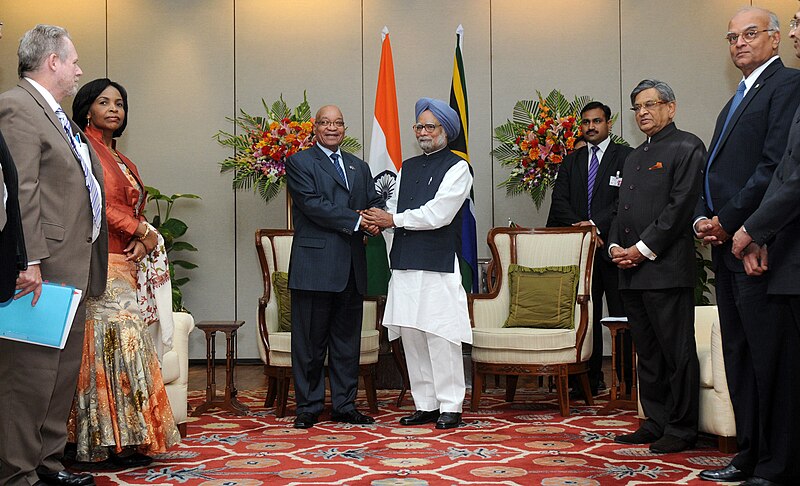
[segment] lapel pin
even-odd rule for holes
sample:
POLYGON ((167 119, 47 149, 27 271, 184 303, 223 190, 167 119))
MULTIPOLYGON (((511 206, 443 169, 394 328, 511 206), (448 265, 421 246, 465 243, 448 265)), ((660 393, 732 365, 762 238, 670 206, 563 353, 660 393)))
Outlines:
POLYGON ((347 167, 351 170, 355 170, 354 166, 350 165, 347 167))

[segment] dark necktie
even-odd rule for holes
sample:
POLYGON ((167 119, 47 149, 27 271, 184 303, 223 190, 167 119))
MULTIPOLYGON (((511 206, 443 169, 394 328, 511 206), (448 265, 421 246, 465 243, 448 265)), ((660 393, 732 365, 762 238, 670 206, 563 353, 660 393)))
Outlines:
POLYGON ((82 153, 78 148, 78 143, 72 131, 71 125, 64 111, 60 107, 56 110, 56 114, 64 130, 71 145, 79 156, 85 180, 85 184, 89 192, 90 202, 92 210, 93 226, 93 241, 99 234, 102 218, 102 211, 103 211, 101 190, 98 182, 94 176, 90 168, 90 161, 85 161, 82 153))
POLYGON ((709 169, 717 152, 719 147, 719 143, 723 136, 727 128, 729 121, 744 97, 744 94, 746 87, 743 79, 739 84, 736 92, 731 103, 731 105, 724 124, 716 144, 708 159, 705 172, 704 182, 705 198, 708 208, 712 211, 714 210, 710 192, 709 179, 709 169))
POLYGON ((587 187, 588 193, 588 216, 591 220, 591 211, 592 201, 596 177, 599 167, 599 160, 597 156, 597 152, 600 148, 596 146, 591 146, 591 154, 588 175, 587 187))
POLYGON ((333 162, 333 164, 338 174, 344 183, 347 188, 349 189, 345 175, 339 163, 339 154, 333 152, 330 156, 333 162))

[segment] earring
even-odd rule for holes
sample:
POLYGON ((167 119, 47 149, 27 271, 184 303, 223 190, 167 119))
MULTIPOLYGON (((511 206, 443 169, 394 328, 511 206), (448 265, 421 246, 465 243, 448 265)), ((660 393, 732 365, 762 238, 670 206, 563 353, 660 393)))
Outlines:
POLYGON ((91 115, 89 114, 87 114, 87 125, 91 125, 91 115))

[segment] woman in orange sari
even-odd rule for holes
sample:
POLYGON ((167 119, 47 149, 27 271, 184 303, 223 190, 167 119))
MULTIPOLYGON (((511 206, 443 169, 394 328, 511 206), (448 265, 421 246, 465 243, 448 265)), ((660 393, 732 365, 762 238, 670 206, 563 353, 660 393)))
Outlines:
POLYGON ((146 270, 144 260, 163 250, 163 243, 159 246, 159 235, 141 214, 147 197, 136 166, 116 149, 115 138, 122 134, 127 124, 127 93, 122 86, 108 79, 97 79, 83 86, 76 95, 73 104, 73 120, 82 128, 103 165, 109 245, 108 282, 104 296, 87 300, 86 334, 78 385, 69 424, 70 437, 77 445, 76 459, 80 461, 109 461, 120 467, 141 467, 150 463, 152 454, 160 453, 180 441, 162 378, 156 347, 140 307, 141 296, 137 294, 137 276, 146 270))

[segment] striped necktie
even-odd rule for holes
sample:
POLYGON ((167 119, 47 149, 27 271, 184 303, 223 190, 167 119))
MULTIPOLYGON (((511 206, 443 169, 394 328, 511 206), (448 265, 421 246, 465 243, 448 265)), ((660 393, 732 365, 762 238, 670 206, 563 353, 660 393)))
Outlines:
POLYGON ((103 208, 102 203, 102 195, 100 187, 90 168, 90 161, 84 160, 84 155, 78 147, 79 139, 76 139, 72 131, 71 125, 62 108, 59 107, 56 111, 56 115, 60 121, 70 143, 74 150, 78 155, 84 175, 86 186, 89 192, 89 196, 92 210, 92 218, 93 226, 92 241, 96 240, 99 234, 101 225, 103 208))
POLYGON ((346 177, 342 168, 339 163, 339 154, 333 152, 330 156, 333 162, 333 164, 338 174, 342 180, 344 182, 345 186, 349 188, 346 177))
POLYGON ((588 216, 591 220, 591 210, 594 188, 596 177, 599 167, 599 160, 597 156, 598 146, 591 146, 591 154, 588 175, 587 187, 588 193, 588 216))

